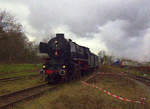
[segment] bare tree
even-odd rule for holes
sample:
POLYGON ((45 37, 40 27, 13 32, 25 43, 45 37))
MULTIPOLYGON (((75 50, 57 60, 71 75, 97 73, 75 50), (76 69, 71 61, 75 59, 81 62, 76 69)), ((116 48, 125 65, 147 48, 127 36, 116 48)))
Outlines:
POLYGON ((36 57, 36 53, 34 49, 33 44, 29 42, 26 36, 23 31, 23 29, 20 23, 17 23, 14 16, 13 16, 9 13, 5 11, 1 11, 0 14, 0 51, 0 60, 5 62, 6 61, 12 62, 17 61, 24 61, 33 59, 33 57, 36 57))

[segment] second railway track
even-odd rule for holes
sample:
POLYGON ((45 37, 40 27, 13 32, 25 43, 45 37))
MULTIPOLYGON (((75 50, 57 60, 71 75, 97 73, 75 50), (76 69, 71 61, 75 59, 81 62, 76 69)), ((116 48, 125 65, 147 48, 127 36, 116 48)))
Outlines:
POLYGON ((5 82, 10 81, 19 80, 27 77, 30 78, 28 77, 32 77, 41 76, 38 74, 34 75, 36 74, 33 75, 23 76, 8 78, 2 78, 1 77, 0 82, 5 82))
POLYGON ((36 96, 41 94, 47 90, 52 90, 56 89, 57 86, 50 87, 49 85, 45 83, 46 84, 43 84, 29 88, 25 89, 19 91, 4 95, 0 96, 0 109, 4 109, 9 106, 12 105, 13 105, 13 104, 26 99, 32 97, 36 96))
POLYGON ((118 76, 118 77, 122 76, 126 78, 131 78, 136 80, 140 82, 141 82, 149 87, 150 87, 150 79, 148 78, 142 77, 142 76, 128 75, 119 75, 115 74, 111 73, 113 74, 109 73, 98 73, 94 75, 87 79, 86 82, 89 82, 93 79, 100 74, 110 76, 110 77, 113 76, 118 76))
POLYGON ((140 76, 137 76, 133 77, 133 78, 141 82, 150 87, 150 79, 140 76))

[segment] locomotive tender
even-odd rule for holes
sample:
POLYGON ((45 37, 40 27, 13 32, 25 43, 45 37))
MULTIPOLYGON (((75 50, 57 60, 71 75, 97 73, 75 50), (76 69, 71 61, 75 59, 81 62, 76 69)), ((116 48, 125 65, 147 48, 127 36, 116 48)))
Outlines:
POLYGON ((52 38, 48 43, 40 42, 39 49, 40 49, 40 53, 47 53, 49 57, 50 58, 47 58, 43 66, 43 69, 46 75, 46 79, 48 82, 49 83, 56 83, 60 81, 67 81, 71 80, 78 79, 82 76, 86 74, 87 72, 92 70, 93 69, 98 67, 98 57, 94 54, 90 52, 89 48, 82 46, 79 45, 74 42, 73 43, 71 39, 68 40, 64 38, 64 34, 56 34, 56 37, 52 38))

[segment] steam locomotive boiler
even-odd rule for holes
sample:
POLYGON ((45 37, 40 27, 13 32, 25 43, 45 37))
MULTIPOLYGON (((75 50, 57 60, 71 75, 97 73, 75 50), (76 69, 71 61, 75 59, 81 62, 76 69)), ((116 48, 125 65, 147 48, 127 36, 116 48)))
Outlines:
POLYGON ((56 83, 60 81, 68 81, 76 79, 78 79, 82 76, 86 74, 88 71, 97 67, 98 67, 98 57, 94 54, 90 52, 89 48, 82 46, 79 45, 72 41, 71 39, 67 40, 64 36, 64 34, 56 34, 56 37, 55 37, 48 41, 48 43, 40 42, 39 49, 40 49, 40 53, 44 53, 48 54, 49 58, 48 57, 43 65, 43 69, 46 75, 46 79, 48 82, 49 83, 56 83))

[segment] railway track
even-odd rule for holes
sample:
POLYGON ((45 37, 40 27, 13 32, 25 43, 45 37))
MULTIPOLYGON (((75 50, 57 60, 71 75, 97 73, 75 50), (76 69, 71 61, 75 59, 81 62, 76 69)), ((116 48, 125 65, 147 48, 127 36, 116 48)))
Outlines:
POLYGON ((57 86, 50 87, 46 82, 45 84, 43 84, 29 88, 18 91, 8 94, 0 96, 0 109, 5 109, 9 106, 13 105, 13 104, 29 98, 34 97, 43 93, 48 90, 52 90, 56 89, 57 86))
POLYGON ((110 73, 106 74, 108 73, 104 74, 104 75, 113 76, 122 76, 127 78, 131 78, 143 83, 148 86, 150 87, 150 79, 148 78, 143 77, 141 76, 137 76, 129 74, 127 74, 125 75, 125 73, 123 73, 124 75, 120 74, 110 74, 112 73, 108 74, 110 73))
POLYGON ((17 80, 22 79, 28 77, 35 77, 40 75, 38 74, 34 75, 30 75, 26 76, 15 77, 9 78, 4 78, 0 79, 0 82, 4 82, 17 80))
POLYGON ((90 77, 85 81, 88 82, 89 82, 93 79, 95 79, 93 78, 99 75, 103 75, 112 76, 118 76, 118 77, 122 76, 126 78, 130 78, 134 79, 143 83, 149 87, 150 87, 150 79, 148 78, 142 77, 142 76, 128 75, 123 74, 125 75, 118 74, 108 73, 98 73, 90 77))
POLYGON ((141 82, 150 87, 150 79, 140 76, 137 76, 133 77, 133 78, 141 82))

